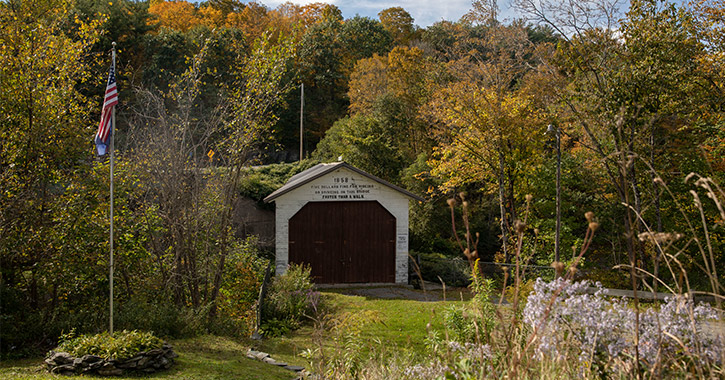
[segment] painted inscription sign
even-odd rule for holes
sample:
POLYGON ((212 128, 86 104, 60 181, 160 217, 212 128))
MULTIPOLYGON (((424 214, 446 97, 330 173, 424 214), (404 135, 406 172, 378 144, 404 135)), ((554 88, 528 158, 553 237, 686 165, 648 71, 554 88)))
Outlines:
POLYGON ((327 183, 319 184, 312 184, 310 188, 312 190, 315 199, 324 200, 362 200, 371 199, 372 193, 374 193, 377 186, 366 181, 358 181, 352 176, 344 174, 336 175, 330 177, 327 183))

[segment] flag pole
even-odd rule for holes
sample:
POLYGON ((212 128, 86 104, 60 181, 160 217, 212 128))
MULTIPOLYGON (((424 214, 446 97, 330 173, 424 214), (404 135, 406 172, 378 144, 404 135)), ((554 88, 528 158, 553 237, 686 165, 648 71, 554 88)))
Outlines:
POLYGON ((304 104, 304 83, 301 84, 301 88, 300 119, 300 138, 299 157, 299 161, 302 161, 303 157, 303 126, 304 104))
MULTIPOLYGON (((113 322, 114 316, 114 254, 113 245, 114 241, 113 232, 113 209, 114 199, 113 195, 114 189, 114 141, 116 124, 115 121, 115 107, 113 107, 111 117, 111 124, 110 161, 110 259, 109 272, 110 288, 109 303, 110 307, 109 330, 109 334, 113 335, 114 331, 114 326, 113 322)), ((115 49, 116 43, 112 41, 112 63, 115 76, 116 74, 116 51, 115 49)))

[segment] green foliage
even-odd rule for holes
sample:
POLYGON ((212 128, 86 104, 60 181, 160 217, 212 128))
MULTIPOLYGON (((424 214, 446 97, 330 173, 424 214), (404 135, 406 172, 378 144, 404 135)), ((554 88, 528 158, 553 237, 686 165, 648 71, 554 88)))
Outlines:
POLYGON ((266 334, 283 334, 290 330, 298 329, 302 323, 322 312, 325 306, 321 301, 319 292, 314 291, 310 275, 312 269, 308 266, 292 264, 283 275, 275 277, 271 282, 268 294, 263 304, 262 329, 266 334))
POLYGON ((245 169, 242 180, 240 182, 240 194, 261 203, 265 197, 285 184, 292 176, 312 167, 320 162, 313 160, 304 160, 293 163, 274 164, 245 169))
POLYGON ((448 334, 448 339, 460 342, 471 342, 476 340, 476 329, 472 321, 470 313, 466 308, 459 306, 451 306, 443 310, 444 325, 448 334))
POLYGON ((493 302, 495 295, 494 280, 490 278, 484 278, 480 270, 480 260, 476 259, 474 266, 470 288, 474 295, 471 306, 473 307, 479 318, 481 324, 479 327, 484 335, 488 338, 495 327, 496 321, 496 308, 493 302))
POLYGON ((371 174, 395 183, 399 182, 399 174, 404 166, 404 162, 399 151, 393 143, 394 135, 388 130, 377 119, 361 115, 339 119, 327 132, 324 139, 319 144, 313 155, 315 159, 325 162, 336 161, 341 156, 342 160, 371 174))
POLYGON ((263 258, 258 246, 257 238, 253 236, 241 242, 235 242, 231 252, 228 265, 220 291, 220 310, 231 326, 226 330, 236 336, 249 336, 253 331, 256 320, 256 312, 259 293, 264 274, 269 262, 263 258))
MULTIPOLYGON (((391 38, 379 22, 363 17, 356 17, 344 22, 336 18, 329 18, 317 23, 308 29, 299 44, 299 64, 301 80, 305 83, 305 108, 306 138, 310 140, 310 145, 315 146, 336 121, 346 115, 349 102, 347 96, 349 76, 356 62, 360 59, 369 57, 375 54, 384 54, 391 49, 391 38)), ((293 104, 300 104, 297 97, 293 104)))
MULTIPOLYGON (((438 283, 442 280, 447 286, 454 287, 464 287, 469 285, 471 277, 471 273, 470 266, 466 260, 458 255, 453 257, 439 253, 418 252, 412 251, 409 253, 415 258, 420 258, 420 268, 423 279, 431 282, 438 283)), ((451 251, 456 252, 452 246, 451 251)))
POLYGON ((76 357, 80 357, 87 354, 100 356, 106 359, 123 360, 130 358, 141 352, 162 347, 163 341, 150 333, 137 331, 136 330, 130 331, 124 330, 113 335, 106 333, 91 335, 82 335, 78 336, 72 331, 68 334, 61 336, 61 342, 55 351, 60 352, 66 352, 76 357))
POLYGON ((415 30, 413 24, 414 19, 412 17, 403 7, 392 7, 383 10, 378 13, 381 23, 385 29, 393 38, 396 44, 401 45, 408 45, 415 36, 415 30))

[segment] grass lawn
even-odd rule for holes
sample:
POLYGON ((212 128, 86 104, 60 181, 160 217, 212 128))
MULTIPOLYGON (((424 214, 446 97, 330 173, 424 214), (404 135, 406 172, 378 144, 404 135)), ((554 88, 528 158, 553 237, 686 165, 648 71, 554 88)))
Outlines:
MULTIPOLYGON (((250 347, 269 353, 277 360, 306 367, 310 364, 300 354, 307 349, 316 347, 313 327, 308 325, 283 337, 271 338, 259 341, 247 340, 241 341, 226 337, 204 336, 170 342, 179 356, 170 370, 144 376, 113 377, 118 380, 143 378, 164 379, 257 379, 266 380, 295 378, 294 373, 245 357, 246 351, 250 347)), ((361 338, 371 344, 378 342, 390 349, 411 353, 422 353, 425 339, 428 335, 427 328, 428 323, 434 329, 442 329, 442 309, 452 304, 461 304, 458 292, 448 294, 448 302, 425 302, 406 300, 379 299, 345 295, 338 288, 322 291, 333 308, 335 317, 340 318, 363 316, 360 324, 361 319, 354 319, 355 326, 359 326, 361 338)), ((51 379, 67 377, 47 373, 41 358, 25 360, 0 362, 0 379, 51 379)), ((328 334, 323 337, 323 346, 332 349, 339 348, 333 346, 328 334)), ((79 376, 83 378, 100 378, 88 376, 79 376)))
MULTIPOLYGON (((369 323, 361 325, 360 336, 373 345, 376 340, 389 349, 404 351, 412 353, 421 353, 424 348, 424 343, 428 335, 427 325, 430 324, 433 330, 442 330, 442 312, 444 308, 454 304, 461 305, 460 296, 458 292, 448 294, 448 301, 428 302, 394 299, 378 299, 340 294, 344 290, 336 289, 327 289, 322 292, 333 306, 336 316, 350 315, 359 316, 364 315, 363 319, 368 319, 369 323)), ((306 326, 284 337, 273 338, 249 343, 257 349, 271 354, 277 359, 290 363, 305 366, 309 363, 298 354, 307 349, 316 347, 313 337, 314 331, 311 326, 306 326)), ((330 341, 325 341, 323 347, 332 348, 330 341)))
MULTIPOLYGON (((287 380, 295 378, 294 373, 259 361, 248 359, 245 355, 247 346, 230 338, 213 336, 203 336, 189 339, 170 341, 179 356, 171 369, 150 375, 140 375, 124 377, 110 377, 117 380, 146 378, 155 379, 221 380, 234 379, 287 380)), ((0 379, 70 379, 66 376, 48 374, 41 358, 36 359, 4 362, 0 363, 0 379)), ((102 378, 93 376, 78 376, 82 378, 102 378)))

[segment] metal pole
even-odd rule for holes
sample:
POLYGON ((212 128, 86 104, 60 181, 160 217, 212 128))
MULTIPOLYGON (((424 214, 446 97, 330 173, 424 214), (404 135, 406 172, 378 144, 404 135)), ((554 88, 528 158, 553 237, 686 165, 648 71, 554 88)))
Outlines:
POLYGON ((303 123, 304 101, 304 83, 302 83, 301 85, 301 89, 300 120, 300 136, 299 157, 300 162, 303 158, 303 123))
MULTIPOLYGON (((114 143, 116 123, 115 122, 115 105, 112 109, 111 123, 110 162, 110 263, 109 267, 110 293, 109 299, 110 307, 109 332, 112 336, 114 332, 113 317, 114 319, 114 273, 113 226, 113 208, 114 200, 113 196, 114 188, 114 143)), ((115 42, 112 42, 112 63, 115 76, 116 74, 116 59, 115 42)))
POLYGON ((560 128, 557 126, 555 131, 556 135, 557 162, 556 175, 556 222, 555 245, 555 262, 559 262, 560 256, 560 238, 561 216, 561 188, 560 184, 561 170, 560 134, 560 128))

